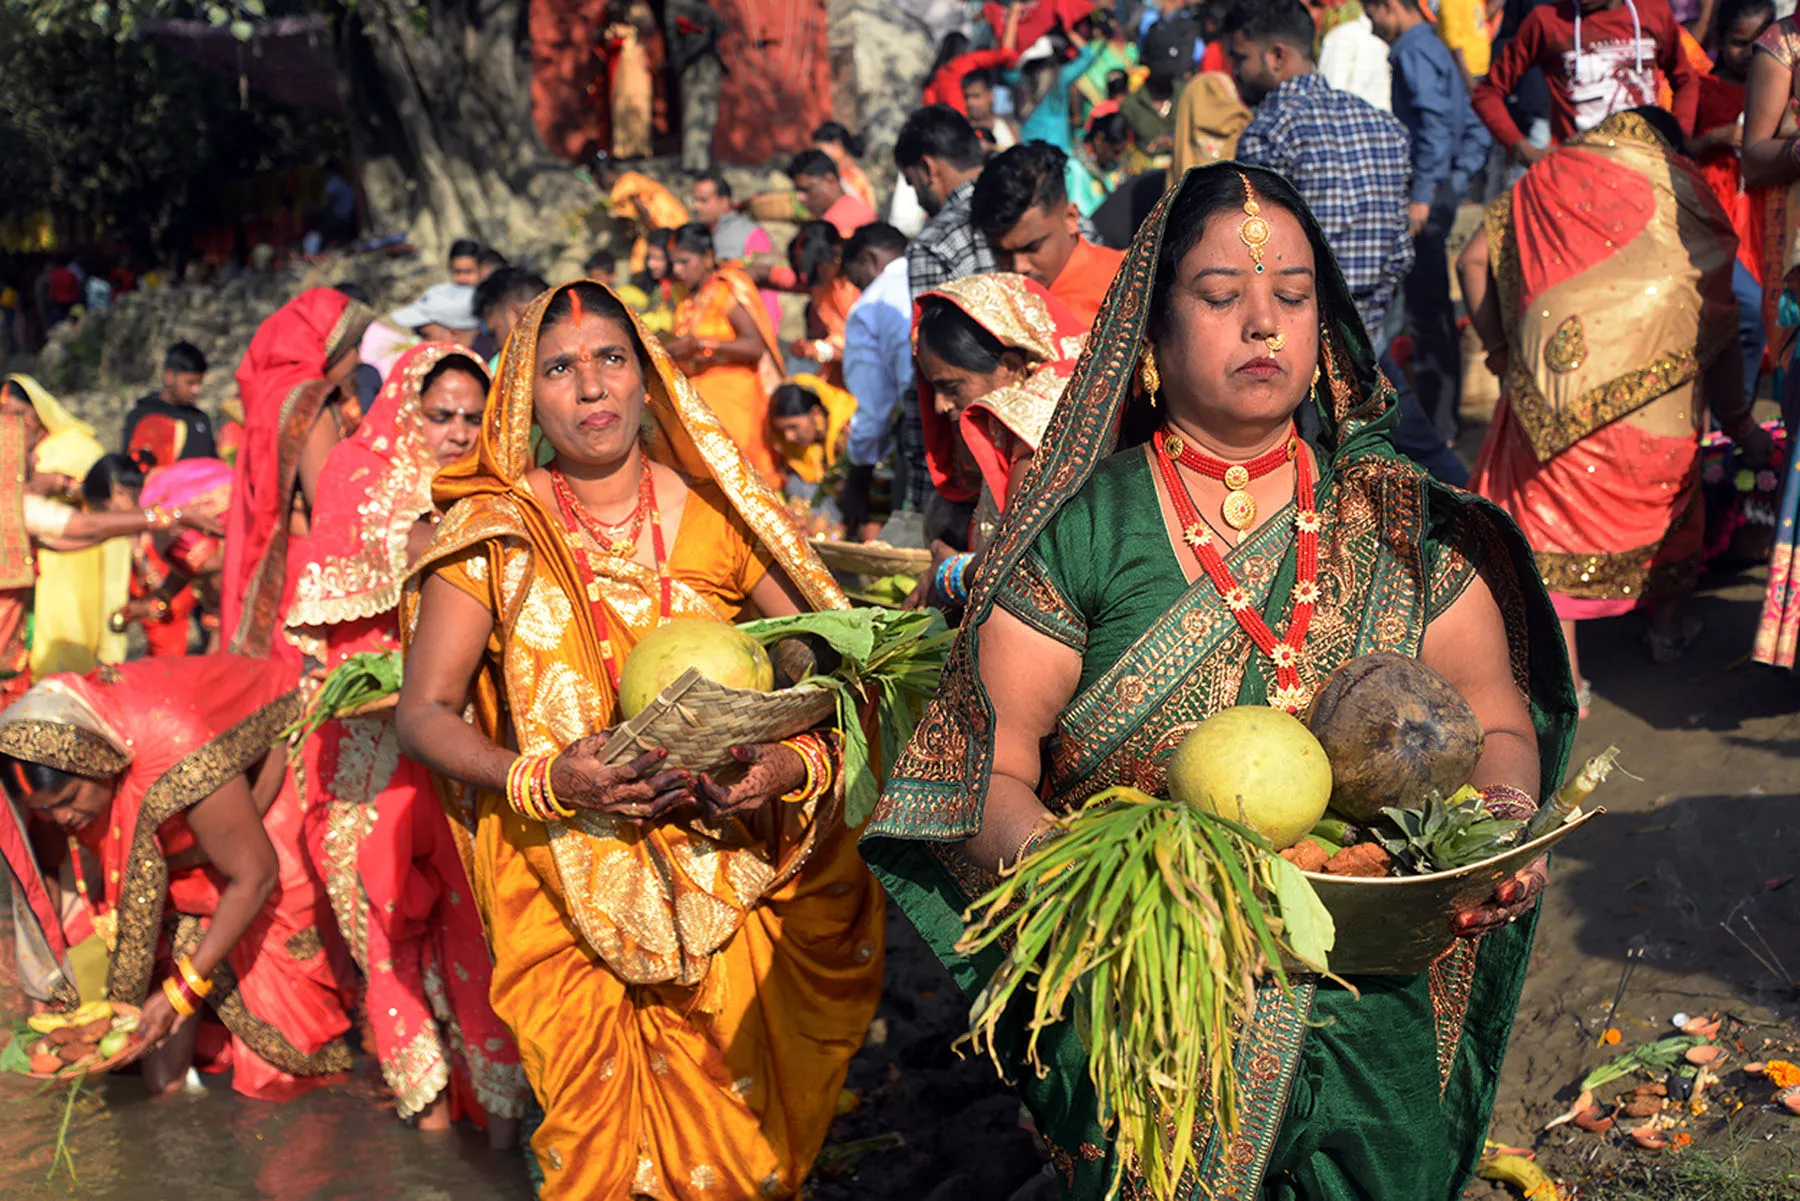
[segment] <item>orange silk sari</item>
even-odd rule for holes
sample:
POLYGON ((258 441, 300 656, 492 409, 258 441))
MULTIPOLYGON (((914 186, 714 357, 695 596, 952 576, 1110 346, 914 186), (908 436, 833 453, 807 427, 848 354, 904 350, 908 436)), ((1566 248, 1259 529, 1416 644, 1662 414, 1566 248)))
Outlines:
MULTIPOLYGON (((448 804, 495 959, 492 1002, 518 1041, 524 1069, 547 1113, 532 1146, 546 1176, 543 1198, 795 1197, 827 1132, 842 1079, 880 998, 884 902, 842 821, 842 794, 785 811, 775 837, 753 836, 737 821, 713 828, 690 818, 644 825, 587 814, 546 824, 521 818, 500 796, 450 788, 448 804)), ((569 535, 528 486, 533 373, 540 322, 556 291, 536 300, 503 352, 477 455, 440 472, 434 494, 449 510, 407 593, 407 613, 415 613, 417 580, 434 573, 488 605, 496 623, 472 691, 476 724, 491 738, 531 754, 551 753, 617 722, 616 704, 569 535)), ((693 481, 670 547, 675 616, 729 620, 770 565, 777 563, 814 607, 843 607, 843 596, 727 432, 658 345, 636 328, 647 355, 648 453, 693 481)), ((597 583, 616 650, 623 652, 655 624, 656 571, 610 557, 597 583)))
POLYGON ((729 318, 733 307, 741 307, 753 321, 766 351, 756 366, 718 364, 694 370, 687 375, 699 397, 733 439, 753 468, 772 486, 779 487, 782 477, 769 428, 770 393, 784 379, 784 357, 755 284, 740 267, 721 264, 694 294, 682 299, 675 312, 674 333, 707 341, 728 342, 737 336, 729 318))

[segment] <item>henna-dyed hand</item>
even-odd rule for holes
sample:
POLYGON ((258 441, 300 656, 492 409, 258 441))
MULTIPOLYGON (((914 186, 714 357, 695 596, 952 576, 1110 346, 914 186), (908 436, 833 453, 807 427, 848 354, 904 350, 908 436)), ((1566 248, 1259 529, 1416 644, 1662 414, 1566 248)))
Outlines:
POLYGON ((1547 885, 1547 858, 1541 858, 1498 885, 1488 902, 1457 914, 1453 924, 1459 937, 1474 938, 1494 931, 1528 912, 1537 901, 1547 885))
POLYGON ((710 820, 743 815, 762 808, 772 801, 801 787, 806 781, 806 766, 800 755, 792 749, 779 743, 765 743, 732 747, 730 754, 749 767, 742 779, 729 787, 722 786, 703 772, 696 780, 695 795, 704 816, 710 820))
POLYGON ((693 799, 693 774, 683 769, 659 770, 669 753, 664 749, 650 750, 623 765, 604 765, 599 758, 611 732, 604 731, 578 740, 563 751, 551 765, 552 780, 558 800, 568 806, 638 821, 651 821, 693 799))

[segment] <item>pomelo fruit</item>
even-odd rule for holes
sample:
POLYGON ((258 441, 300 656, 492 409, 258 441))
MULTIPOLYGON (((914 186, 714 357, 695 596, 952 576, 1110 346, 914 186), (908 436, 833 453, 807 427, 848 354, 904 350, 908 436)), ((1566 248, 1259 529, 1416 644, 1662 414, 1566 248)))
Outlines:
POLYGON ((1239 706, 1220 711, 1195 728, 1174 751, 1166 770, 1170 797, 1250 827, 1265 836, 1277 850, 1292 846, 1310 831, 1324 813, 1332 791, 1332 774, 1323 748, 1302 722, 1285 712, 1264 706, 1239 706))
POLYGON ((1340 667, 1318 690, 1308 714, 1308 725, 1326 752, 1333 776, 1332 808, 1353 821, 1366 824, 1380 819, 1383 807, 1422 808, 1433 791, 1447 799, 1471 779, 1484 745, 1480 722, 1460 692, 1443 676, 1414 658, 1388 652, 1357 657, 1340 667))
POLYGON ((773 687, 773 667, 761 643, 727 622, 702 619, 674 619, 645 636, 627 655, 620 673, 620 709, 626 720, 635 716, 655 700, 661 691, 692 667, 708 680, 727 688, 767 692, 773 687))

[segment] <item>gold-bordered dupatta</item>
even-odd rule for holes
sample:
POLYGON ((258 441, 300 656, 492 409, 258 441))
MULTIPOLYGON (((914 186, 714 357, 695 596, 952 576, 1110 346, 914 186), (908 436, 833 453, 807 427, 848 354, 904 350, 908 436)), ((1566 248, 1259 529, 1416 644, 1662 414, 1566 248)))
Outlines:
MULTIPOLYGON (((511 737, 525 753, 550 753, 615 723, 616 713, 583 580, 558 518, 543 505, 524 477, 534 464, 531 446, 533 390, 539 330, 551 301, 570 284, 534 300, 503 350, 475 455, 440 471, 433 490, 437 503, 448 508, 432 546, 414 569, 403 606, 403 632, 410 644, 418 582, 437 565, 475 550, 476 577, 485 581, 502 648, 496 673, 491 659, 478 674, 472 693, 479 727, 497 742, 511 737)), ((584 812, 565 822, 549 823, 549 844, 567 911, 586 944, 627 982, 697 984, 705 977, 709 955, 727 941, 738 923, 726 911, 741 913, 798 870, 820 821, 811 827, 802 846, 776 866, 761 861, 730 833, 665 824, 645 828, 584 812)), ((645 353, 646 410, 651 420, 644 453, 691 479, 713 483, 814 609, 843 608, 849 603, 782 506, 666 353, 631 314, 632 332, 645 353)), ((603 600, 624 619, 610 622, 614 631, 649 624, 657 572, 636 563, 610 558, 596 574, 603 600)), ((480 797, 452 796, 453 829, 474 877, 471 836, 485 804, 480 797)), ((721 618, 710 601, 677 580, 673 615, 721 618)))

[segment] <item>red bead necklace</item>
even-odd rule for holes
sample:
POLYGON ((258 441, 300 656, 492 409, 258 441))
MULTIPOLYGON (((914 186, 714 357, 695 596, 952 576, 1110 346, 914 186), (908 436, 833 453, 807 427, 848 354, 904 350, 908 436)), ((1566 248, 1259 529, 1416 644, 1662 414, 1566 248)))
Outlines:
POLYGON ((637 505, 629 521, 615 524, 612 529, 629 526, 628 538, 609 537, 606 525, 594 517, 557 469, 551 468, 552 487, 564 526, 578 552, 577 559, 597 632, 604 667, 616 694, 619 686, 619 668, 611 637, 610 625, 598 581, 603 553, 628 560, 635 555, 646 517, 651 528, 653 557, 659 578, 658 626, 672 616, 672 582, 652 472, 647 459, 642 459, 637 505), (583 529, 600 551, 595 551, 578 537, 583 529))
MULTIPOLYGON (((1319 515, 1314 506, 1314 480, 1309 456, 1298 451, 1298 439, 1291 436, 1282 447, 1253 461, 1253 467, 1278 454, 1278 462, 1293 456, 1296 463, 1296 490, 1297 572, 1290 623, 1285 636, 1278 640, 1262 615, 1255 610, 1246 591, 1233 577, 1217 545, 1218 540, 1206 526, 1178 469, 1168 444, 1177 438, 1160 429, 1154 437, 1157 464, 1181 527, 1181 535, 1241 627, 1276 668, 1276 686, 1269 696, 1269 705, 1297 715, 1308 699, 1298 672, 1299 655, 1317 602, 1319 515)), ((1192 466, 1184 455, 1182 464, 1192 466)))
POLYGON ((1238 543, 1243 542, 1247 531, 1256 524, 1257 503, 1246 489, 1251 482, 1268 474, 1295 457, 1298 452, 1298 438, 1292 435, 1280 445, 1252 460, 1241 463, 1233 463, 1205 453, 1187 443, 1180 433, 1161 433, 1166 454, 1182 465, 1201 475, 1224 483, 1229 490, 1221 508, 1225 522, 1238 532, 1238 543))

